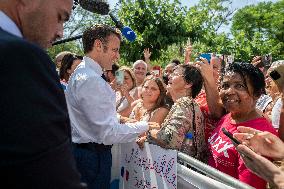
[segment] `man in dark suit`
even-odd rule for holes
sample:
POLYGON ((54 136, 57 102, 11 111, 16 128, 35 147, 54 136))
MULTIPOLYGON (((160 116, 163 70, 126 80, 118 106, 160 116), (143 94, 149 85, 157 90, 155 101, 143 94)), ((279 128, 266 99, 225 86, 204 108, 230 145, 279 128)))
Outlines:
POLYGON ((72 6, 72 0, 0 0, 0 84, 1 88, 0 101, 0 187, 6 186, 6 188, 63 188, 74 189, 85 188, 80 181, 79 173, 77 171, 74 159, 72 155, 69 117, 64 96, 55 67, 48 55, 41 49, 49 47, 55 39, 63 36, 63 25, 64 21, 68 20, 72 6))

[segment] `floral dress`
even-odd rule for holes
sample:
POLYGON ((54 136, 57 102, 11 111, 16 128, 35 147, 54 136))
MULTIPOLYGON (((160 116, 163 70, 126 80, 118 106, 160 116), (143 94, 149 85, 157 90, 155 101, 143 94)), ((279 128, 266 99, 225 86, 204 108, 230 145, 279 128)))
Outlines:
MULTIPOLYGON (((203 115, 199 107, 195 101, 190 97, 182 97, 175 102, 171 109, 169 113, 162 124, 160 129, 157 134, 157 139, 163 141, 166 145, 162 147, 178 150, 186 154, 194 157, 206 163, 207 157, 207 152, 206 154, 207 149, 205 141, 204 128, 204 120, 203 115), (188 145, 186 145, 185 140, 185 135, 190 132, 193 133, 193 148, 188 145)), ((147 140, 151 143, 155 143, 155 141, 150 138, 147 140)))

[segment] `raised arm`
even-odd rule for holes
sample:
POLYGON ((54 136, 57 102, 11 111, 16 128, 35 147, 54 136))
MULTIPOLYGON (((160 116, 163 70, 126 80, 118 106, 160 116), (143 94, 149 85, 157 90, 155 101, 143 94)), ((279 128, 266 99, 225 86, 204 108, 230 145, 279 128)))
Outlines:
POLYGON ((152 69, 152 67, 150 63, 150 59, 152 52, 151 53, 149 48, 145 48, 143 52, 144 53, 144 57, 145 61, 147 64, 147 71, 151 71, 152 69))
POLYGON ((222 104, 221 99, 219 95, 219 93, 216 82, 213 75, 213 65, 208 63, 207 59, 201 58, 202 61, 201 62, 197 62, 196 65, 199 69, 203 77, 205 90, 206 94, 206 99, 208 106, 210 114, 213 117, 219 119, 225 114, 225 110, 222 104))

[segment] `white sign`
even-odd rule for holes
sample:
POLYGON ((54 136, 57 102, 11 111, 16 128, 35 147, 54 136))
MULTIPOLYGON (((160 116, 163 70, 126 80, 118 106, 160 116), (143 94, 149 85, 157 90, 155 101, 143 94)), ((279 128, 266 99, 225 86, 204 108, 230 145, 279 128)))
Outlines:
POLYGON ((177 151, 164 149, 158 146, 146 143, 143 150, 140 149, 136 143, 128 143, 126 144, 121 144, 121 153, 120 176, 120 189, 177 189, 177 151))

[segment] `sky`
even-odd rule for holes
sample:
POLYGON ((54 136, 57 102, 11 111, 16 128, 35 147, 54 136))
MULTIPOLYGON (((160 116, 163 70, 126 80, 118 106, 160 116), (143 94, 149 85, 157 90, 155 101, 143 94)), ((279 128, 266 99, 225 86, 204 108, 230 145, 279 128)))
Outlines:
MULTIPOLYGON (((256 4, 260 2, 269 2, 267 1, 277 2, 277 0, 233 0, 232 7, 233 11, 235 9, 239 9, 247 5, 256 4)), ((181 4, 184 6, 190 7, 193 6, 199 2, 199 0, 180 0, 181 4)), ((220 28, 219 32, 224 32, 228 33, 230 30, 231 25, 229 24, 228 26, 224 26, 220 28)), ((113 9, 115 5, 118 1, 119 0, 109 0, 110 5, 111 9, 113 9)))
MULTIPOLYGON (((240 8, 250 4, 256 4, 260 2, 269 1, 275 2, 278 0, 233 0, 233 7, 236 8, 240 8)), ((181 4, 186 6, 189 7, 190 7, 198 3, 200 1, 198 0, 180 0, 181 4)), ((111 4, 110 5, 112 9, 118 1, 119 0, 111 0, 107 1, 111 4)))

